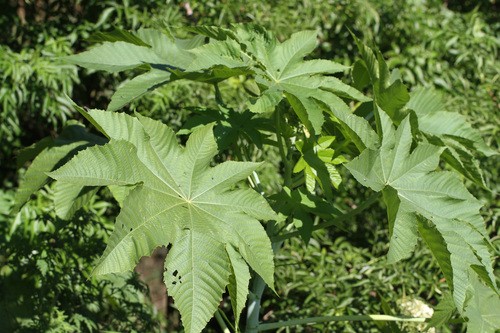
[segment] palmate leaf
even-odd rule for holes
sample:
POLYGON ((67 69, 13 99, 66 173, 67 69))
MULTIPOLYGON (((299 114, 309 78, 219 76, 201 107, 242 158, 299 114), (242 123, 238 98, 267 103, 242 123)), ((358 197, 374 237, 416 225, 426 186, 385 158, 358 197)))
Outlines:
POLYGON ((363 87, 370 83, 372 84, 376 105, 387 113, 397 125, 411 109, 415 113, 419 131, 425 135, 433 144, 448 148, 443 153, 444 160, 463 175, 473 181, 478 185, 486 188, 481 169, 474 153, 478 152, 488 157, 497 153, 486 145, 479 132, 471 127, 463 116, 454 112, 447 112, 441 96, 434 90, 430 88, 419 88, 409 94, 398 75, 395 69, 391 74, 380 52, 374 52, 354 36, 362 59, 356 62, 353 71, 353 78, 356 86, 363 87))
POLYGON ((483 220, 479 213, 480 203, 469 193, 456 175, 451 172, 436 171, 443 148, 420 142, 411 152, 412 140, 409 116, 403 120, 396 131, 390 119, 383 111, 379 110, 381 126, 383 133, 382 146, 377 150, 366 149, 346 166, 360 183, 377 191, 382 191, 388 208, 389 225, 391 234, 388 260, 392 262, 408 257, 416 244, 418 232, 431 250, 439 263, 452 290, 455 304, 460 313, 464 313, 466 302, 466 295, 472 276, 476 274, 492 288, 496 290, 495 279, 492 267, 489 241, 483 220))
POLYGON ((235 25, 231 31, 214 27, 196 30, 200 33, 204 33, 210 37, 218 39, 216 51, 209 54, 206 48, 203 59, 197 58, 197 69, 208 69, 223 61, 230 66, 249 66, 255 74, 257 83, 262 87, 262 94, 256 100, 249 103, 249 107, 252 112, 260 113, 271 112, 284 98, 288 101, 299 118, 308 128, 312 132, 319 133, 324 122, 324 112, 331 114, 343 125, 350 129, 346 134, 362 149, 376 146, 378 138, 366 120, 353 114, 348 106, 340 97, 363 101, 370 100, 357 90, 332 76, 325 75, 344 71, 349 68, 329 60, 302 60, 316 48, 317 42, 317 33, 313 31, 304 31, 293 34, 289 39, 282 43, 278 42, 275 37, 257 25, 235 25), (218 59, 220 54, 230 57, 235 54, 230 63, 226 58, 218 59), (234 51, 237 44, 241 45, 238 52, 234 51))
POLYGON ((142 256, 150 255, 157 246, 172 244, 165 266, 165 282, 179 309, 187 332, 200 332, 216 310, 227 285, 234 298, 235 310, 240 311, 246 295, 245 287, 248 265, 263 278, 268 285, 273 287, 273 254, 270 241, 259 220, 276 219, 275 214, 261 195, 250 189, 231 189, 234 184, 250 175, 260 164, 254 163, 229 161, 213 167, 208 166, 217 151, 212 126, 205 126, 193 132, 184 148, 179 146, 174 133, 164 124, 138 115, 137 118, 122 114, 92 110, 87 114, 111 139, 108 144, 82 151, 64 166, 49 174, 59 182, 72 184, 76 186, 136 185, 125 200, 104 254, 94 270, 94 274, 104 274, 132 270, 142 256), (238 260, 238 255, 244 259, 245 264, 238 260))
POLYGON ((140 67, 152 70, 123 84, 114 95, 108 109, 115 110, 147 92, 174 80, 185 79, 211 83, 216 83, 233 76, 242 75, 254 75, 262 93, 256 100, 249 103, 250 111, 257 113, 271 112, 282 100, 286 99, 301 121, 312 132, 320 133, 322 125, 325 120, 325 112, 339 122, 342 131, 362 150, 366 147, 376 148, 379 139, 366 120, 353 114, 351 110, 342 98, 361 101, 371 100, 360 92, 331 75, 347 70, 348 67, 329 60, 302 60, 317 47, 317 33, 313 31, 304 31, 293 34, 291 38, 282 43, 260 26, 254 25, 235 25, 230 29, 215 27, 196 27, 188 30, 213 38, 208 44, 201 45, 204 37, 198 36, 189 40, 176 39, 155 30, 143 29, 134 34, 122 32, 98 35, 103 44, 82 53, 65 58, 70 62, 88 68, 116 72, 140 67))

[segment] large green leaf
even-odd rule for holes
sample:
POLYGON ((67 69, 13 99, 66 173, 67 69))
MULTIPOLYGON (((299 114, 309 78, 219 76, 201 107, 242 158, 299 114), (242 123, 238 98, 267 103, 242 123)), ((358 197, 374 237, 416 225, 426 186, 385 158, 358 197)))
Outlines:
POLYGON ((236 256, 228 254, 228 246, 232 246, 253 270, 261 276, 273 288, 273 256, 270 241, 259 220, 276 219, 275 214, 261 195, 248 188, 232 189, 233 185, 249 176, 260 164, 229 161, 213 167, 208 166, 218 149, 210 125, 194 130, 184 148, 178 145, 175 135, 166 125, 141 116, 137 118, 122 114, 91 110, 88 115, 112 139, 107 145, 85 149, 50 176, 61 182, 77 186, 136 185, 125 200, 104 254, 94 270, 94 274, 104 274, 132 270, 142 256, 150 255, 157 246, 173 244, 166 261, 165 282, 179 309, 187 332, 200 332, 216 310, 226 286, 231 282, 235 283, 238 297, 237 304, 241 304, 243 281, 246 274, 240 262, 235 264, 236 256))
POLYGON ((366 147, 376 147, 378 138, 366 120, 353 114, 349 107, 340 97, 362 101, 370 100, 356 89, 329 75, 347 70, 347 67, 329 60, 302 60, 314 50, 317 44, 317 33, 313 31, 304 31, 293 34, 289 39, 281 43, 271 34, 256 25, 235 25, 230 33, 225 29, 212 28, 208 29, 198 29, 197 31, 219 39, 210 46, 203 47, 203 58, 197 58, 195 70, 208 69, 219 64, 232 67, 250 67, 255 74, 257 83, 261 86, 262 93, 256 100, 249 103, 250 110, 257 113, 272 112, 283 99, 287 100, 301 121, 312 131, 319 133, 324 122, 324 111, 332 115, 349 130, 344 132, 362 149, 366 147))
POLYGON ((473 153, 478 152, 488 157, 497 153, 486 145, 479 132, 471 127, 463 116, 454 112, 447 112, 441 96, 434 90, 430 88, 419 88, 410 94, 394 70, 391 77, 386 63, 379 51, 376 53, 354 36, 362 59, 356 62, 353 77, 356 84, 362 87, 366 85, 367 81, 371 82, 376 104, 375 108, 380 108, 386 112, 397 125, 402 120, 410 110, 415 112, 418 128, 432 143, 447 148, 443 155, 444 160, 463 175, 482 187, 486 187, 479 164, 473 153))
POLYGON ((465 305, 467 289, 470 283, 469 271, 476 266, 475 272, 481 272, 480 277, 496 290, 488 238, 483 219, 479 213, 481 205, 466 189, 457 176, 452 172, 436 171, 443 148, 424 143, 420 143, 412 150, 412 137, 409 116, 403 120, 396 131, 391 120, 383 111, 380 111, 380 120, 383 133, 382 146, 377 150, 366 149, 346 166, 360 183, 377 191, 382 191, 388 208, 389 223, 391 236, 390 242, 389 261, 394 262, 410 255, 417 241, 417 229, 429 246, 439 263, 452 289, 455 303, 459 311, 463 313, 465 305), (418 222, 420 217, 430 222, 429 226, 418 222))

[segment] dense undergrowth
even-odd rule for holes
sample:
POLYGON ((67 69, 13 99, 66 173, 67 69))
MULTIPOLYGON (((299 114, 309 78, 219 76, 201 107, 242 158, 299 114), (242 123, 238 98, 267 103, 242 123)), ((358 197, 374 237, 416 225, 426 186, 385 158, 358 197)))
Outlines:
MULTIPOLYGON (((8 6, 0 24, 4 33, 0 38, 0 71, 3 80, 0 86, 0 139, 0 171, 3 186, 0 195, 0 313, 9 316, 0 320, 11 331, 57 332, 114 330, 119 331, 154 331, 168 326, 143 297, 144 286, 133 274, 113 281, 90 278, 90 266, 103 250, 117 212, 117 207, 104 203, 112 196, 104 190, 69 223, 58 219, 49 200, 53 189, 49 185, 16 216, 10 214, 18 181, 14 159, 19 149, 60 130, 67 120, 79 116, 64 96, 69 95, 79 105, 104 109, 121 82, 133 77, 135 73, 106 74, 85 70, 78 71, 76 66, 62 62, 58 57, 80 52, 99 39, 94 33, 118 28, 135 30, 141 27, 153 27, 168 31, 176 27, 209 24, 224 26, 236 22, 253 22, 262 25, 284 40, 297 30, 318 29, 319 45, 313 57, 327 58, 349 66, 359 53, 348 29, 382 52, 391 68, 398 68, 404 82, 411 90, 421 85, 434 87, 443 93, 447 110, 460 112, 481 132, 486 142, 496 151, 499 147, 499 86, 498 36, 500 25, 494 4, 483 0, 476 9, 465 2, 420 1, 302 1, 293 6, 287 1, 264 2, 256 1, 201 2, 159 1, 70 1, 62 3, 57 1, 26 2, 22 11, 17 3, 8 6)), ((341 229, 335 228, 315 234, 307 246, 299 239, 286 241, 276 260, 276 293, 266 292, 262 315, 265 321, 286 320, 298 317, 374 313, 403 314, 401 303, 410 295, 434 307, 448 287, 436 262, 421 243, 409 260, 389 265, 386 261, 389 239, 384 206, 354 217, 341 229)), ((202 84, 181 81, 163 87, 132 102, 128 109, 161 120, 177 130, 185 127, 189 115, 196 114, 195 105, 215 106, 216 91, 202 84)), ((498 233, 498 156, 479 159, 489 191, 469 181, 469 189, 486 204, 482 211, 498 257, 500 246, 498 233)), ((369 192, 351 180, 347 180, 335 191, 334 200, 338 208, 355 208, 368 198, 369 192)), ((290 331, 378 331, 395 327, 380 327, 370 321, 299 327, 290 331)), ((228 91, 238 92, 226 104, 238 110, 245 104, 243 94, 250 89, 245 79, 236 77, 220 85, 221 95, 228 91)), ((276 171, 280 165, 270 165, 261 170, 265 193, 277 192, 281 180, 276 171)), ((441 329, 445 331, 461 331, 463 326, 458 323, 441 329)), ((278 155, 276 149, 263 150, 269 160, 278 155)), ((409 325, 405 330, 418 331, 418 327, 409 325)), ((222 306, 231 317, 228 302, 222 306)), ((208 330, 216 329, 217 323, 211 322, 208 330)))

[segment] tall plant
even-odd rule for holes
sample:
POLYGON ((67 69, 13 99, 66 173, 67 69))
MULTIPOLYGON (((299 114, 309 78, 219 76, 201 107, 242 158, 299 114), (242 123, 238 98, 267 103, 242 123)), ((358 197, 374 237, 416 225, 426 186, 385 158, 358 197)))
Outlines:
POLYGON ((419 238, 423 239, 440 265, 452 293, 453 302, 445 302, 430 325, 438 325, 448 320, 456 309, 462 318, 467 318, 470 332, 494 332, 500 324, 493 312, 500 304, 490 251, 491 245, 479 209, 482 205, 464 187, 461 175, 483 186, 480 167, 470 159, 475 154, 494 154, 463 118, 443 111, 438 96, 425 89, 409 94, 396 71, 390 72, 381 55, 357 41, 361 56, 352 69, 354 85, 360 89, 371 85, 374 97, 368 97, 355 88, 344 83, 334 75, 349 70, 346 66, 325 59, 306 59, 317 45, 316 31, 301 31, 282 43, 264 28, 253 25, 234 25, 229 29, 205 26, 188 29, 195 37, 183 40, 153 29, 143 29, 133 33, 122 31, 99 35, 101 44, 79 54, 68 57, 67 61, 87 68, 115 72, 134 69, 142 73, 121 85, 113 96, 107 111, 76 109, 106 138, 98 138, 81 130, 69 141, 45 140, 24 152, 23 160, 36 156, 26 175, 37 182, 26 180, 19 188, 17 207, 23 205, 31 193, 51 178, 56 180, 55 208, 66 218, 82 206, 99 187, 107 185, 122 207, 106 249, 93 274, 106 274, 132 270, 142 256, 148 255, 159 245, 171 246, 165 264, 164 280, 181 314, 186 332, 200 332, 215 313, 221 325, 225 324, 217 309, 227 287, 235 317, 234 330, 240 331, 239 319, 247 301, 246 333, 307 322, 345 320, 407 320, 400 317, 375 316, 314 318, 273 324, 259 324, 260 300, 265 287, 274 288, 274 253, 285 239, 298 236, 307 241, 315 230, 337 225, 381 198, 387 206, 391 244, 387 260, 394 262, 410 256, 419 238), (182 133, 191 133, 184 146, 179 144, 180 138, 165 124, 146 117, 114 112, 141 95, 177 80, 195 81, 213 85, 218 108, 204 110, 182 133), (345 166, 358 182, 376 192, 369 200, 354 211, 341 214, 332 205, 335 188, 342 181, 338 167, 345 166), (267 198, 264 194, 258 176, 257 151, 266 146, 276 147, 281 157, 282 190, 267 198), (248 97, 246 110, 233 110, 226 103, 218 84, 234 76, 244 77, 248 97), (230 159, 215 166, 212 158, 223 151, 230 159), (440 162, 447 163, 454 171, 441 171, 440 162), (241 182, 247 178, 253 189, 241 182))

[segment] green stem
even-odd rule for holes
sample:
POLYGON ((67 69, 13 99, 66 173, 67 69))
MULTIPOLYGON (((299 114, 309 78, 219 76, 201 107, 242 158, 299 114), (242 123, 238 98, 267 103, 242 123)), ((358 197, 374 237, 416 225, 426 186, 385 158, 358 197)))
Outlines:
POLYGON ((427 321, 431 318, 415 317, 400 316, 380 315, 347 315, 343 316, 334 316, 314 317, 302 319, 297 319, 273 323, 261 324, 258 327, 258 331, 262 331, 276 329, 284 327, 325 322, 350 321, 388 321, 409 322, 413 322, 422 323, 427 321))
MULTIPOLYGON (((245 333, 255 333, 259 331, 259 318, 261 306, 261 302, 262 296, 266 286, 266 284, 262 278, 258 275, 255 275, 253 279, 248 301, 247 312, 247 321, 246 326, 245 333)), ((272 243, 273 252, 276 253, 281 246, 283 242, 272 243)))
POLYGON ((219 311, 219 309, 217 309, 217 310, 215 313, 215 317, 217 321, 223 332, 224 333, 231 333, 231 332, 227 326, 219 311))
MULTIPOLYGON (((344 214, 338 216, 332 220, 321 223, 313 227, 313 232, 318 230, 327 228, 344 221, 348 220, 357 215, 369 207, 379 199, 381 193, 375 193, 365 201, 358 207, 344 214)), ((271 237, 271 242, 281 242, 288 239, 299 236, 300 235, 299 231, 296 231, 288 233, 271 237)))

